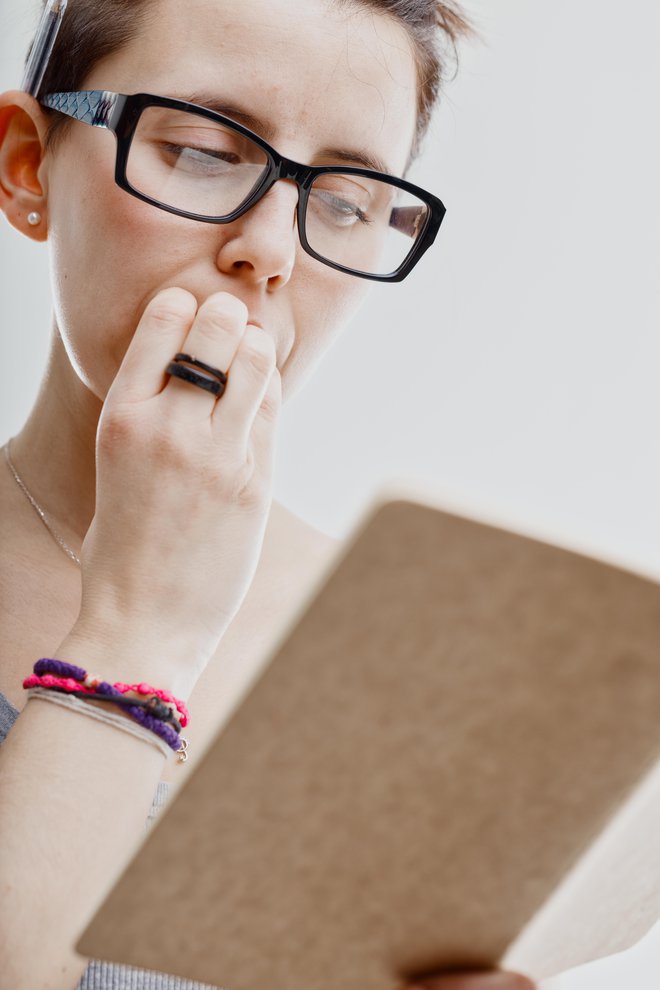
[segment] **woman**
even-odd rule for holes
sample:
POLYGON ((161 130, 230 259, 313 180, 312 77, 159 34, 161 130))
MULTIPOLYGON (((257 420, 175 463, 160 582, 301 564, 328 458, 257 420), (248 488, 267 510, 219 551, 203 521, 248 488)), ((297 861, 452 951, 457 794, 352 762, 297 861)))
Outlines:
MULTIPOLYGON (((139 973, 82 963, 68 948, 143 830, 155 793, 186 771, 163 763, 162 744, 148 745, 119 701, 110 725, 104 700, 81 697, 101 691, 90 679, 60 705, 40 673, 41 694, 27 704, 21 684, 37 658, 76 663, 123 690, 124 700, 157 702, 131 682, 145 682, 189 704, 191 723, 186 730, 192 767, 216 728, 221 709, 282 629, 334 551, 334 543, 271 501, 272 467, 280 402, 298 388, 364 297, 371 277, 400 271, 414 245, 421 251, 443 211, 434 198, 409 190, 394 211, 389 176, 403 176, 428 120, 440 71, 432 45, 435 32, 451 44, 468 29, 457 8, 444 4, 328 0, 258 0, 238 6, 226 0, 72 0, 37 99, 21 91, 0 98, 0 197, 5 216, 22 234, 51 244, 55 317, 48 368, 33 411, 9 446, 0 480, 2 694, 5 741, 0 750, 3 956, 8 987, 19 989, 87 987, 143 987, 139 973), (307 174, 299 162, 335 166, 335 172, 307 174)), ((523 977, 462 974, 437 978, 438 990, 528 987, 523 977)), ((180 742, 172 702, 151 716, 180 742)), ((166 978, 148 986, 187 986, 166 978)))

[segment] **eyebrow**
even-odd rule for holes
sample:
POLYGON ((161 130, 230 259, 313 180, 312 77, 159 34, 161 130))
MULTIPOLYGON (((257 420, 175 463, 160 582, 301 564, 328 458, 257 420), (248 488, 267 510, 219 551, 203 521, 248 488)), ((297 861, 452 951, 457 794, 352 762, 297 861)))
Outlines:
MULTIPOLYGON (((275 131, 271 124, 263 119, 256 116, 245 109, 234 104, 227 103, 207 93, 194 93, 186 95, 174 95, 170 98, 194 104, 221 114, 243 125, 257 134, 268 142, 272 144, 275 131)), ((357 165, 372 170, 391 175, 393 174, 382 159, 363 150, 331 147, 325 147, 319 151, 319 157, 327 158, 342 163, 357 165)))

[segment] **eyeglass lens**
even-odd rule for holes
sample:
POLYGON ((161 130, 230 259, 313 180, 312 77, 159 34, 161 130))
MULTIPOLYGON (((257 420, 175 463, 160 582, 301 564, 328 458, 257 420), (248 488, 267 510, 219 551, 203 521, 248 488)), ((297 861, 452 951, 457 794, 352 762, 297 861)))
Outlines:
MULTIPOLYGON (((261 147, 237 131, 198 114, 161 107, 148 107, 142 112, 131 146, 125 176, 134 190, 164 205, 201 218, 219 218, 232 214, 248 199, 268 168, 268 157, 261 147)), ((304 230, 310 248, 326 260, 365 274, 387 275, 397 270, 407 258, 425 227, 430 208, 425 202, 385 181, 365 176, 332 172, 317 176, 310 190, 304 230)))

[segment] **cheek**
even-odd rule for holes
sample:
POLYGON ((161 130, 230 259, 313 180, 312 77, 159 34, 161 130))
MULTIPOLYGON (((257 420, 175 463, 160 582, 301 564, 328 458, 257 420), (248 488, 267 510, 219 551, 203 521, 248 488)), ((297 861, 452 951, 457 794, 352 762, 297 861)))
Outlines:
POLYGON ((93 159, 76 155, 74 171, 67 170, 65 160, 58 164, 50 190, 49 219, 54 305, 57 324, 69 357, 82 381, 99 398, 103 400, 117 371, 147 303, 172 277, 190 263, 191 245, 174 218, 141 202, 120 189, 114 182, 114 151, 113 156, 93 159), (76 174, 74 190, 66 176, 76 174))
POLYGON ((91 203, 82 198, 75 209, 68 211, 62 222, 53 224, 52 247, 53 294, 57 324, 71 360, 84 383, 101 399, 105 397, 139 320, 139 304, 144 284, 142 279, 145 253, 140 247, 140 230, 129 222, 122 224, 121 211, 110 209, 112 197, 105 198, 102 193, 91 203))
POLYGON ((370 290, 370 283, 366 280, 344 275, 320 264, 304 254, 298 261, 296 293, 298 303, 296 315, 296 342, 283 371, 283 399, 288 399, 309 379, 327 351, 359 309, 370 290))

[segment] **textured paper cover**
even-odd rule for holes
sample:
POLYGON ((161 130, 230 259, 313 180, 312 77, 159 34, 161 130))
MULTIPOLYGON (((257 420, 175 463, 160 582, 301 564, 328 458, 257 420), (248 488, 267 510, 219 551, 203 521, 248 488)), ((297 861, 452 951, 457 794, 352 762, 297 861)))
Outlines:
POLYGON ((409 974, 455 965, 486 966, 496 962, 660 756, 660 588, 655 583, 561 549, 409 502, 396 500, 379 508, 367 522, 245 701, 162 818, 78 944, 81 953, 172 973, 237 990, 390 990, 409 974))

